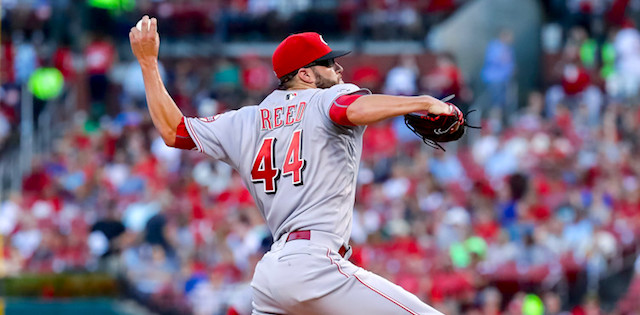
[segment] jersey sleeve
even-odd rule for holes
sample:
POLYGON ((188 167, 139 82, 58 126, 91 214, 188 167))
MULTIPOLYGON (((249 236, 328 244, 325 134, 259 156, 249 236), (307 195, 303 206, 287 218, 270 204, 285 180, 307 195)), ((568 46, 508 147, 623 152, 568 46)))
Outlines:
POLYGON ((203 153, 215 159, 229 162, 234 154, 233 148, 234 139, 231 138, 238 132, 234 132, 242 123, 238 116, 238 111, 231 111, 219 115, 208 117, 200 117, 196 118, 190 117, 185 117, 185 122, 186 128, 198 151, 203 153))
POLYGON ((320 109, 328 122, 330 122, 345 126, 351 125, 344 116, 346 113, 346 107, 359 96, 372 94, 368 89, 361 88, 354 84, 348 84, 339 84, 323 91, 320 101, 321 104, 320 109), (345 96, 354 96, 352 97, 343 97, 345 96))
POLYGON ((176 129, 176 135, 175 140, 174 147, 180 149, 189 150, 196 149, 196 146, 187 129, 185 121, 186 121, 186 117, 183 117, 176 129))

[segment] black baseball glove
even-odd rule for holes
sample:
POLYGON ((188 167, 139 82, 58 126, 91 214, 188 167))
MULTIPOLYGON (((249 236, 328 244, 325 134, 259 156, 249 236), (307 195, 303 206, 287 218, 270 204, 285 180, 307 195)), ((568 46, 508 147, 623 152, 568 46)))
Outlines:
POLYGON ((459 139, 464 135, 466 127, 479 128, 474 126, 469 126, 466 122, 465 116, 459 108, 451 103, 448 103, 452 108, 451 114, 446 114, 436 115, 425 112, 415 112, 404 115, 406 126, 425 142, 424 143, 436 149, 445 149, 438 143, 455 141, 459 139))

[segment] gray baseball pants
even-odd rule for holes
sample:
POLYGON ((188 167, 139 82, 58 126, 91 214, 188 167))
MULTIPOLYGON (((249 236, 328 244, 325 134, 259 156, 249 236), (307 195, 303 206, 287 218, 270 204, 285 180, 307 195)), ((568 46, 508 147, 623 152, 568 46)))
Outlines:
POLYGON ((419 300, 416 296, 387 280, 377 275, 355 265, 339 255, 337 250, 344 244, 341 238, 331 233, 311 231, 311 240, 296 239, 287 242, 287 233, 275 242, 257 265, 251 285, 253 289, 253 315, 274 314, 300 314, 311 315, 342 314, 349 315, 364 314, 368 315, 383 314, 408 314, 412 315, 423 314, 436 315, 441 313, 419 300))

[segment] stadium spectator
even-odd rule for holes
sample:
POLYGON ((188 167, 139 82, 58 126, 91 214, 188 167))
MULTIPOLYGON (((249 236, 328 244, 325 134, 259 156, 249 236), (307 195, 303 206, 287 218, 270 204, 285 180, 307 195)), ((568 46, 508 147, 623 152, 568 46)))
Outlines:
POLYGON ((403 95, 410 96, 418 94, 418 68, 415 56, 409 55, 403 55, 398 58, 397 63, 387 74, 382 93, 394 95, 403 95))
POLYGON ((361 87, 366 88, 372 91, 380 91, 383 78, 379 68, 374 64, 370 62, 364 62, 353 67, 353 72, 344 75, 351 75, 351 81, 361 87))
POLYGON ((615 37, 613 44, 615 51, 617 66, 616 73, 619 77, 620 92, 617 96, 630 98, 638 95, 640 83, 640 33, 633 23, 629 20, 624 28, 620 29, 615 37))
POLYGON ((108 75, 117 58, 117 53, 113 44, 106 35, 100 31, 96 31, 92 35, 91 41, 84 50, 84 60, 86 65, 85 70, 88 76, 89 91, 90 99, 90 115, 95 121, 107 112, 107 94, 110 84, 108 75))
POLYGON ((513 42, 513 32, 507 28, 500 31, 498 38, 489 43, 486 49, 484 63, 482 70, 482 81, 486 84, 490 99, 490 108, 498 109, 505 114, 509 114, 511 104, 508 104, 507 96, 509 85, 514 78, 515 74, 515 54, 512 46, 513 42))
POLYGON ((592 79, 587 69, 580 63, 579 56, 579 47, 573 44, 569 43, 565 46, 563 57, 554 67, 555 74, 559 83, 549 88, 546 94, 547 110, 547 116, 552 117, 556 115, 556 108, 561 104, 568 107, 573 112, 581 111, 586 112, 586 118, 585 122, 590 125, 597 124, 598 118, 604 101, 601 90, 592 83, 592 79))
POLYGON ((16 84, 21 85, 27 83, 32 73, 38 68, 39 64, 37 52, 33 37, 33 32, 17 33, 14 45, 15 53, 14 69, 16 84))
POLYGON ((421 78, 421 85, 424 92, 437 98, 441 99, 450 95, 456 95, 456 99, 463 103, 471 102, 471 92, 467 87, 463 76, 460 70, 457 66, 453 55, 449 53, 441 53, 436 58, 436 67, 421 78))
POLYGON ((256 55, 250 54, 240 57, 242 84, 243 88, 247 93, 255 98, 259 98, 259 96, 266 94, 268 91, 274 84, 272 71, 269 66, 256 55))
POLYGON ((71 48, 71 41, 68 36, 65 36, 58 46, 53 54, 52 58, 53 66, 59 70, 62 74, 66 83, 69 84, 75 81, 77 74, 75 62, 76 58, 71 48))

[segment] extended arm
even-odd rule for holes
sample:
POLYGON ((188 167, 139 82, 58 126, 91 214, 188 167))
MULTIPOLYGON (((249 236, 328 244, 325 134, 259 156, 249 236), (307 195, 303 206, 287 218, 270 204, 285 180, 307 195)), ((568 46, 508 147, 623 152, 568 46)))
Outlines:
POLYGON ((349 121, 355 125, 367 125, 375 123, 385 119, 403 115, 413 112, 426 111, 432 114, 438 115, 451 113, 451 107, 447 104, 433 97, 427 95, 421 96, 401 96, 379 95, 367 95, 357 98, 346 110, 346 115, 349 121))
POLYGON ((150 19, 145 15, 142 20, 141 30, 133 27, 129 34, 132 50, 141 66, 144 82, 147 102, 150 114, 154 125, 161 135, 166 145, 171 146, 175 145, 177 128, 182 120, 183 115, 167 91, 161 78, 158 64, 159 36, 157 32, 157 20, 154 18, 150 19))

